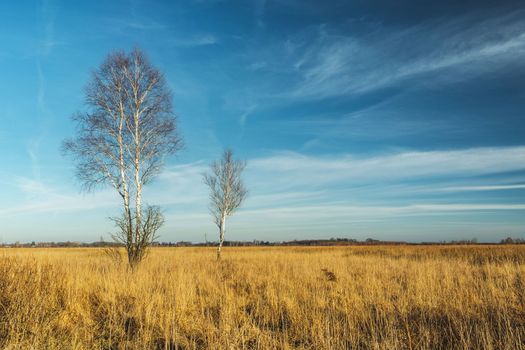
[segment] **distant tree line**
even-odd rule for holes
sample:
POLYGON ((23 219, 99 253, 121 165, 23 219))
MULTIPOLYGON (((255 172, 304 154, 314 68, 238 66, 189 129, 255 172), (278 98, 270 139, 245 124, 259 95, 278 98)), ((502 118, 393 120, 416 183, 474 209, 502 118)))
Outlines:
MULTIPOLYGON (((223 241, 223 246, 233 247, 252 246, 346 246, 357 245, 362 246, 385 245, 458 245, 481 244, 491 245, 496 244, 525 244, 525 239, 508 237, 497 243, 480 243, 476 240, 458 240, 435 242, 421 242, 417 243, 402 241, 388 241, 369 238, 361 241, 355 239, 343 238, 281 241, 274 242, 258 240, 248 241, 223 241)), ((89 243, 68 241, 64 242, 32 242, 20 243, 20 242, 0 244, 0 247, 22 247, 27 248, 36 247, 40 248, 53 247, 57 248, 64 247, 64 248, 71 247, 125 247, 124 243, 114 242, 107 242, 103 240, 89 243)), ((187 241, 171 242, 156 242, 151 242, 151 246, 158 247, 216 247, 218 242, 199 242, 195 243, 187 241)))
POLYGON ((525 239, 518 238, 514 238, 508 237, 506 238, 501 240, 500 243, 501 244, 525 244, 525 239))

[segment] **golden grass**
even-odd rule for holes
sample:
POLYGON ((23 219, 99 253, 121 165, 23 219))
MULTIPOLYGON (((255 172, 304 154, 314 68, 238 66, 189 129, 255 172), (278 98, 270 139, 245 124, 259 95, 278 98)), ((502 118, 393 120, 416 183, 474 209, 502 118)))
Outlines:
POLYGON ((427 247, 395 246, 390 247, 317 247, 225 248, 220 264, 215 259, 215 250, 210 248, 155 248, 136 273, 129 273, 124 264, 118 265, 99 249, 0 249, 0 347, 10 349, 417 349, 525 349, 525 246, 470 246, 460 247, 438 246, 427 247))

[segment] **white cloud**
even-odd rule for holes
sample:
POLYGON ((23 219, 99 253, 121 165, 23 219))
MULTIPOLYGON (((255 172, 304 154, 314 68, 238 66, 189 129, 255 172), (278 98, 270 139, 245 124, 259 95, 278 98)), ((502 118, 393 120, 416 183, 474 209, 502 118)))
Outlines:
POLYGON ((257 71, 265 68, 266 66, 267 68, 267 63, 263 61, 257 61, 252 63, 247 66, 247 69, 253 71, 257 71))
POLYGON ((508 172, 525 169, 525 145, 516 147, 484 148, 476 148, 461 150, 439 151, 411 151, 393 154, 368 157, 357 157, 348 154, 335 157, 316 157, 295 153, 284 153, 265 158, 255 159, 249 162, 251 172, 262 174, 268 179, 272 179, 278 183, 301 186, 317 186, 336 181, 352 181, 356 183, 371 183, 379 181, 407 179, 414 178, 459 177, 508 172))
MULTIPOLYGON (((411 151, 385 155, 356 157, 350 154, 333 157, 311 156, 290 152, 249 160, 245 178, 250 192, 246 203, 231 220, 231 233, 250 232, 253 238, 276 237, 287 232, 304 232, 329 234, 326 230, 338 231, 358 226, 363 227, 405 218, 407 223, 422 217, 433 217, 442 226, 452 217, 461 222, 482 212, 501 213, 507 215, 525 210, 525 203, 507 202, 500 197, 494 199, 462 196, 460 200, 448 194, 459 191, 515 190, 524 188, 523 180, 513 175, 511 183, 479 178, 471 185, 466 179, 482 175, 514 172, 525 169, 525 146, 519 147, 484 148, 444 151, 411 151), (433 197, 432 192, 442 192, 441 197, 433 197), (449 218, 441 221, 437 217, 449 218)), ((209 167, 205 161, 168 167, 151 186, 146 187, 145 198, 149 203, 161 205, 166 214, 166 227, 162 230, 164 240, 193 238, 202 241, 204 232, 212 234, 215 229, 207 210, 208 194, 200 176, 209 167)), ((69 215, 87 215, 87 211, 99 210, 101 224, 107 225, 104 217, 118 213, 120 202, 112 189, 81 195, 74 190, 29 179, 17 179, 14 186, 23 194, 16 203, 3 203, 0 215, 5 219, 19 220, 42 213, 69 215)), ((510 233, 520 228, 515 223, 509 222, 510 233)))
POLYGON ((289 54, 288 69, 299 74, 297 84, 287 96, 295 98, 318 98, 370 91, 391 86, 418 76, 439 72, 419 82, 421 84, 461 80, 489 72, 504 69, 512 63, 522 63, 525 52, 525 25, 523 11, 474 23, 467 17, 450 20, 432 21, 401 30, 394 28, 377 26, 367 34, 353 37, 351 28, 344 31, 322 26, 314 33, 310 30, 286 42, 289 54), (449 70, 451 74, 444 74, 444 70, 449 70))
POLYGON ((113 208, 117 209, 119 204, 118 198, 110 191, 102 191, 84 195, 71 193, 57 193, 44 184, 30 183, 24 185, 24 191, 32 191, 36 189, 34 194, 36 198, 27 197, 25 201, 7 206, 4 204, 0 210, 0 216, 11 218, 15 216, 19 217, 30 216, 42 213, 52 213, 56 214, 73 213, 79 213, 88 210, 92 210, 104 208, 113 208), (28 185, 34 187, 27 187, 28 185))
POLYGON ((106 26, 110 26, 111 28, 115 28, 122 31, 127 30, 152 31, 157 31, 166 29, 169 27, 164 24, 158 22, 149 18, 142 16, 133 15, 131 18, 124 19, 119 17, 102 17, 98 19, 106 26))
MULTIPOLYGON (((411 151, 377 156, 359 157, 349 154, 332 157, 310 156, 290 152, 249 160, 246 172, 246 181, 251 194, 246 203, 249 208, 272 207, 281 208, 283 204, 295 205, 329 198, 339 193, 350 190, 358 191, 361 186, 377 187, 379 192, 385 189, 388 183, 403 185, 399 192, 452 191, 464 191, 508 189, 521 189, 525 185, 507 184, 478 184, 474 186, 441 186, 438 182, 482 175, 503 173, 525 169, 525 147, 479 148, 444 151, 411 151), (415 179, 431 180, 433 184, 430 188, 426 184, 422 191, 420 183, 412 185, 407 181, 415 179)), ((208 165, 202 161, 168 167, 151 186, 146 187, 146 196, 151 204, 169 205, 185 205, 189 211, 199 208, 205 210, 208 196, 206 187, 202 182, 202 173, 208 169, 208 165)), ((113 200, 116 196, 109 190, 82 195, 32 179, 18 178, 16 184, 22 193, 37 198, 36 202, 19 206, 13 205, 2 213, 37 210, 42 211, 79 211, 107 203, 117 207, 119 200, 113 200)))
POLYGON ((251 221, 259 221, 265 219, 269 221, 278 220, 283 220, 296 225, 300 222, 306 222, 324 220, 334 220, 353 221, 356 219, 382 219, 394 216, 412 216, 455 212, 460 211, 470 212, 475 211, 525 210, 525 204, 502 204, 498 203, 486 204, 478 204, 474 203, 462 204, 437 204, 430 203, 426 204, 403 205, 393 206, 370 206, 339 204, 335 204, 304 206, 277 207, 252 210, 244 210, 238 213, 239 219, 247 224, 251 221))
POLYGON ((436 189, 434 190, 445 192, 458 192, 481 191, 495 191, 508 190, 525 189, 525 184, 513 184, 511 185, 490 185, 468 186, 455 186, 436 189))
POLYGON ((218 38, 213 35, 209 34, 202 35, 197 35, 185 37, 181 37, 172 39, 172 43, 173 43, 177 46, 187 47, 191 47, 211 45, 217 44, 219 42, 218 38))
POLYGON ((23 177, 20 177, 15 180, 18 188, 28 197, 34 197, 38 196, 47 195, 53 191, 41 181, 23 177))

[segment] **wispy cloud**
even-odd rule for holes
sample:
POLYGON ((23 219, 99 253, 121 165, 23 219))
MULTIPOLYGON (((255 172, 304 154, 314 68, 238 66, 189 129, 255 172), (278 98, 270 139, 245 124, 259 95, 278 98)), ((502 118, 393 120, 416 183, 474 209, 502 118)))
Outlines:
POLYGON ((265 20, 264 22, 265 8, 267 0, 256 0, 254 1, 255 11, 255 22, 258 28, 263 29, 266 27, 265 20))
POLYGON ((41 31, 44 35, 39 39, 38 55, 45 56, 50 54, 55 46, 63 44, 63 43, 56 39, 55 30, 55 21, 56 15, 58 11, 58 6, 53 2, 49 0, 44 0, 40 2, 40 21, 41 31))
POLYGON ((241 115, 239 119, 239 122, 241 126, 245 126, 246 123, 249 115, 255 111, 258 106, 257 104, 253 103, 252 105, 251 103, 241 115))
POLYGON ((309 151, 316 148, 323 147, 327 140, 382 141, 398 140, 402 138, 441 133, 441 134, 452 133, 458 134, 469 130, 472 131, 472 126, 458 125, 443 117, 438 111, 430 110, 425 110, 424 115, 420 112, 407 109, 403 103, 404 95, 397 95, 349 112, 332 112, 303 115, 299 118, 280 118, 262 126, 291 135, 298 135, 310 138, 303 145, 302 151, 309 151))
POLYGON ((252 63, 247 66, 247 69, 252 71, 256 71, 264 68, 267 67, 267 63, 263 61, 257 61, 252 63))
POLYGON ((42 68, 41 59, 37 58, 37 87, 36 106, 38 121, 37 125, 40 130, 38 136, 32 137, 27 146, 27 152, 30 158, 32 167, 32 173, 33 177, 36 181, 40 181, 41 176, 40 163, 39 158, 41 145, 47 133, 47 127, 48 119, 51 113, 47 107, 45 97, 46 99, 46 83, 44 74, 42 68))
POLYGON ((205 34, 201 35, 197 35, 184 37, 180 37, 172 38, 171 41, 174 45, 184 47, 194 47, 212 45, 219 43, 219 39, 215 36, 210 34, 205 34))
MULTIPOLYGON (((525 170, 525 147, 502 147, 500 148, 477 148, 462 150, 438 151, 411 151, 382 155, 357 157, 349 154, 336 157, 310 156, 298 153, 288 152, 261 158, 249 159, 246 174, 246 180, 251 193, 246 203, 248 209, 302 205, 313 202, 330 202, 345 200, 343 194, 353 194, 349 198, 361 197, 361 191, 376 199, 381 193, 385 202, 387 194, 398 194, 410 202, 410 196, 418 196, 418 203, 425 200, 420 193, 429 192, 444 192, 506 190, 523 189, 525 185, 520 184, 490 183, 479 183, 475 185, 449 185, 465 179, 492 174, 500 174, 525 170)), ((153 185, 146 189, 150 203, 168 206, 186 206, 185 210, 206 210, 208 198, 207 190, 202 181, 202 175, 208 168, 207 162, 200 161, 167 168, 153 185)), ((66 198, 66 210, 73 210, 67 201, 70 194, 57 195, 62 191, 46 189, 47 193, 55 193, 54 197, 66 198)), ((24 187, 32 189, 38 182, 26 181, 24 187)))
POLYGON ((294 206, 269 208, 252 210, 243 210, 239 215, 244 220, 251 217, 257 216, 275 219, 281 219, 288 220, 292 223, 297 223, 297 219, 312 221, 324 219, 334 219, 338 218, 347 221, 352 221, 357 218, 364 219, 383 219, 390 216, 416 216, 440 213, 447 213, 461 211, 487 211, 516 210, 521 211, 525 210, 525 204, 502 204, 498 203, 488 204, 436 204, 431 203, 427 204, 388 206, 369 206, 340 204, 338 205, 330 204, 326 205, 294 206))
POLYGON ((513 184, 509 185, 493 185, 471 186, 456 186, 440 188, 434 190, 445 192, 467 192, 490 191, 497 191, 514 190, 518 190, 525 189, 525 184, 513 184))
POLYGON ((347 180, 357 183, 369 183, 373 181, 387 181, 422 177, 433 178, 446 176, 451 177, 461 177, 515 171, 525 169, 525 146, 516 147, 483 148, 443 151, 414 151, 367 157, 357 157, 350 155, 340 155, 336 157, 314 157, 296 153, 285 153, 259 159, 252 160, 250 165, 254 172, 264 173, 270 178, 276 179, 283 184, 296 184, 300 186, 307 184, 318 185, 335 181, 347 180))
POLYGON ((143 31, 146 30, 159 30, 166 29, 167 26, 158 22, 146 19, 141 19, 136 18, 132 19, 123 20, 117 19, 113 19, 113 23, 129 29, 134 29, 143 31))
MULTIPOLYGON (((481 212, 513 211, 518 212, 525 211, 525 204, 434 204, 383 206, 350 205, 342 204, 304 205, 292 205, 268 208, 246 209, 240 211, 230 219, 233 224, 229 227, 235 233, 262 233, 272 235, 276 232, 301 232, 305 234, 313 229, 314 233, 320 229, 331 230, 338 228, 339 232, 350 231, 352 226, 361 224, 386 223, 403 218, 455 216, 458 212, 474 214, 481 212)), ((170 227, 196 232, 215 232, 209 216, 204 213, 191 213, 182 215, 172 214, 168 215, 170 227), (194 225, 197 221, 200 225, 194 225)), ((461 220, 456 217, 455 221, 451 222, 447 220, 435 222, 437 226, 448 224, 459 226, 466 225, 476 225, 476 222, 461 220)), ((204 239, 200 236, 194 237, 196 241, 204 239)), ((274 238, 284 238, 278 234, 274 238)), ((331 234, 329 230, 324 234, 331 234)), ((238 239, 247 239, 242 236, 238 239)), ((393 229, 390 233, 394 233, 393 229)))
POLYGON ((119 200, 112 192, 107 190, 88 195, 82 195, 77 192, 64 190, 41 181, 27 178, 15 178, 15 185, 24 196, 18 201, 9 205, 3 202, 0 211, 0 216, 9 218, 17 216, 25 217, 42 213, 52 213, 57 214, 81 212, 88 210, 94 210, 104 208, 118 208, 119 200))
MULTIPOLYGON (((525 203, 504 200, 500 197, 482 199, 468 196, 454 197, 454 193, 464 191, 521 190, 525 187, 523 178, 511 176, 512 183, 485 178, 488 174, 518 173, 525 169, 525 147, 502 147, 443 151, 408 151, 382 155, 356 156, 349 154, 336 157, 314 156, 288 152, 248 160, 245 180, 250 192, 245 204, 232 219, 233 234, 250 231, 251 237, 278 237, 286 232, 321 232, 354 228, 360 225, 381 225, 404 217, 410 222, 429 217, 441 226, 452 219, 460 222, 455 227, 476 227, 476 223, 462 224, 468 217, 471 221, 481 213, 518 213, 525 210, 525 203), (471 178, 477 178, 476 183, 468 184, 471 178), (442 192, 437 198, 432 192, 442 192)), ((159 204, 165 209, 167 223, 163 232, 171 240, 169 233, 176 232, 186 238, 202 240, 204 232, 214 232, 214 227, 207 211, 208 193, 200 175, 209 168, 206 161, 169 166, 146 191, 145 196, 151 204, 159 204)), ((81 195, 69 188, 28 178, 17 178, 14 184, 21 195, 16 203, 4 204, 0 216, 10 218, 46 213, 67 215, 71 213, 96 210, 111 214, 119 211, 119 197, 110 189, 91 194, 81 195)), ((519 225, 508 223, 509 232, 517 232, 519 225)))
POLYGON ((19 177, 15 179, 17 187, 26 195, 26 197, 32 198, 40 196, 49 194, 52 192, 51 189, 42 182, 34 179, 19 177))
POLYGON ((417 82, 418 86, 450 81, 457 81, 500 69, 513 63, 522 62, 525 51, 525 25, 523 10, 510 14, 475 22, 469 17, 435 20, 404 29, 393 28, 376 25, 365 35, 353 35, 354 27, 339 29, 324 25, 304 32, 287 40, 280 49, 288 53, 287 70, 295 71, 298 78, 295 86, 286 96, 297 98, 319 98, 367 92, 400 84, 418 77, 427 77, 417 82))

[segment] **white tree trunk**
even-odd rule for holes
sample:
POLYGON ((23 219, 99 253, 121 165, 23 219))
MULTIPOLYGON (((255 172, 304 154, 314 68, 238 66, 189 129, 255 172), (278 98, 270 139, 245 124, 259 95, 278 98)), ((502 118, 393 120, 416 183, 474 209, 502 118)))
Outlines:
POLYGON ((136 242, 137 244, 141 236, 141 232, 142 224, 141 226, 142 202, 142 184, 140 180, 140 167, 139 156, 136 156, 135 167, 136 167, 135 172, 136 195, 136 213, 135 234, 136 242))
MULTIPOLYGON (((129 227, 127 234, 128 242, 130 238, 131 240, 132 228, 133 228, 132 224, 129 193, 127 181, 125 172, 124 155, 124 151, 123 138, 122 136, 124 120, 123 109, 121 105, 121 111, 119 123, 119 131, 117 139, 119 146, 119 167, 122 186, 121 193, 123 200, 125 217, 128 222, 129 227)), ((128 245, 128 261, 131 263, 133 252, 128 245)))
MULTIPOLYGON (((135 174, 136 196, 136 224, 135 230, 136 242, 137 244, 142 234, 141 231, 142 227, 141 222, 141 216, 142 212, 141 208, 142 204, 142 183, 140 177, 140 173, 141 151, 140 147, 141 139, 141 135, 139 126, 140 116, 139 112, 137 110, 134 116, 135 136, 134 134, 135 142, 135 174)), ((137 100, 137 97, 135 93, 135 100, 137 100)), ((139 102, 136 103, 139 105, 139 102)))
POLYGON ((224 214, 221 218, 220 227, 220 231, 219 244, 217 250, 217 259, 220 259, 221 254, 221 250, 224 240, 225 228, 226 222, 226 218, 224 214))

